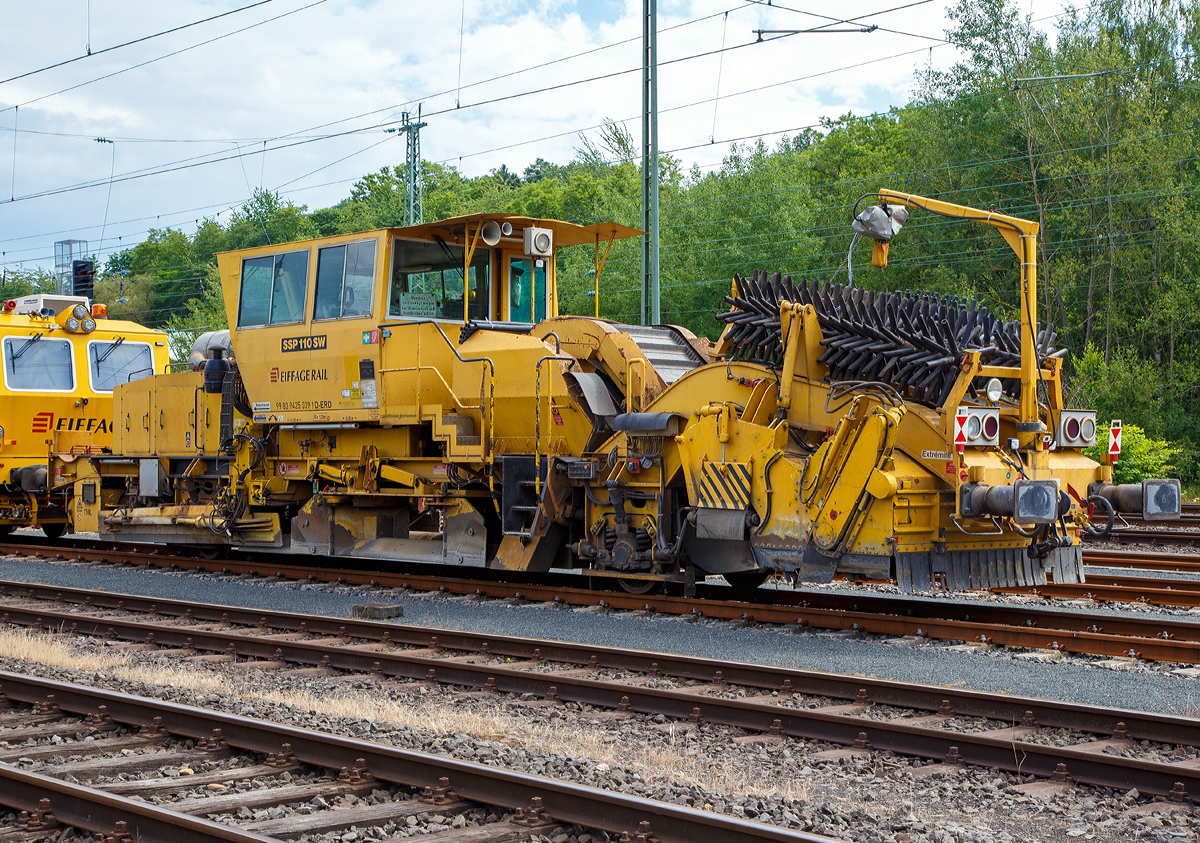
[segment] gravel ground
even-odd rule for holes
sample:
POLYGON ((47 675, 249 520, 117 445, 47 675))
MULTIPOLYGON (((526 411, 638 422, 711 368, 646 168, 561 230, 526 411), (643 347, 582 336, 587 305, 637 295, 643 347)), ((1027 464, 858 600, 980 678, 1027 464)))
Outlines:
MULTIPOLYGON (((1196 677, 1171 673, 1178 665, 1112 660, 972 645, 955 646, 948 643, 817 632, 794 634, 772 626, 743 628, 717 621, 688 622, 671 616, 641 617, 628 613, 599 613, 501 601, 478 601, 363 587, 318 585, 230 576, 0 557, 0 579, 55 584, 219 604, 348 617, 353 605, 369 600, 401 603, 406 611, 401 623, 607 645, 854 675, 1178 714, 1200 713, 1200 685, 1196 677)), ((1091 614, 1107 614, 1108 610, 1079 608, 1091 614)))
MULTIPOLYGON (((862 843, 1048 843, 1055 841, 1194 840, 1200 811, 1171 813, 1173 806, 1128 793, 1085 787, 1046 797, 1033 796, 1021 789, 1021 779, 995 770, 968 768, 962 771, 921 770, 918 762, 886 752, 833 760, 816 755, 835 748, 822 742, 787 739, 771 744, 738 741, 740 730, 707 724, 692 728, 643 715, 596 720, 585 705, 551 706, 455 692, 425 683, 326 677, 291 671, 248 671, 210 664, 197 668, 220 679, 218 693, 128 681, 103 670, 73 670, 0 657, 0 669, 24 672, 302 726, 577 782, 862 843), (431 730, 374 719, 330 715, 251 695, 298 692, 324 700, 390 701, 410 709, 485 713, 498 733, 476 734, 431 730), (495 724, 509 718, 517 735, 539 730, 557 736, 560 746, 609 748, 601 760, 582 751, 538 751, 495 724), (625 766, 619 758, 662 759, 659 765, 625 766), (727 784, 724 788, 703 784, 707 778, 727 784), (676 770, 686 761, 686 776, 676 770)), ((426 821, 411 826, 356 829, 347 834, 305 838, 310 843, 348 843, 416 836, 445 829, 446 823, 426 821)), ((172 664, 172 656, 151 652, 131 652, 132 661, 143 669, 172 664)), ((69 639, 69 647, 84 655, 105 650, 105 643, 90 639, 69 639)), ((316 801, 276 810, 285 815, 327 809, 316 801)), ((486 820, 488 811, 476 810, 448 821, 471 825, 486 820)), ((550 843, 589 843, 584 833, 575 829, 550 843)), ((26 769, 50 771, 59 760, 19 762, 26 769)), ((401 796, 385 788, 369 797, 378 800, 401 796)), ((178 775, 178 771, 163 768, 140 776, 178 775)))

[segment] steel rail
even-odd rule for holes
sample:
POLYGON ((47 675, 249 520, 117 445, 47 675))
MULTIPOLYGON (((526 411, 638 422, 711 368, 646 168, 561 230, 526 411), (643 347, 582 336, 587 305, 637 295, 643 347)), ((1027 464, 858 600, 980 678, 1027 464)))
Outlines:
POLYGON ((1087 582, 1066 584, 1050 583, 1044 586, 995 588, 994 592, 1004 594, 1037 594, 1042 596, 1072 599, 1092 599, 1109 602, 1124 602, 1183 607, 1200 607, 1200 580, 1183 580, 1163 578, 1119 576, 1101 574, 1088 575, 1087 582))
MULTIPOLYGON (((598 605, 623 610, 651 610, 665 613, 788 625, 796 624, 825 629, 854 630, 882 635, 926 637, 943 640, 972 640, 1017 647, 1200 664, 1200 623, 1158 617, 1136 618, 1105 615, 1102 628, 1095 617, 1081 613, 1033 607, 822 591, 756 590, 751 601, 745 593, 730 600, 731 589, 718 586, 698 586, 696 598, 604 592, 561 584, 562 579, 576 580, 574 574, 549 584, 449 578, 441 572, 392 574, 346 569, 310 568, 297 562, 281 566, 265 558, 248 562, 191 560, 142 551, 135 553, 124 547, 91 553, 161 567, 187 567, 338 582, 394 586, 455 594, 561 602, 571 605, 598 605)), ((32 555, 43 556, 48 549, 40 546, 32 555)), ((14 546, 0 543, 0 553, 14 546)), ((32 548, 14 545, 28 555, 32 548)))
MULTIPOLYGON (((17 811, 27 811, 32 815, 43 808, 42 800, 48 799, 53 818, 57 823, 104 836, 112 834, 118 823, 125 823, 125 832, 141 843, 277 843, 275 839, 197 817, 178 813, 159 806, 23 770, 0 763, 0 804, 17 811)), ((55 828, 44 829, 46 836, 53 835, 55 828)))
POLYGON ((336 769, 355 767, 359 758, 376 778, 421 790, 441 787, 445 777, 454 794, 466 800, 514 809, 527 808, 536 797, 554 821, 634 835, 645 821, 656 838, 667 843, 738 843, 749 840, 800 843, 837 843, 828 837, 771 826, 734 817, 481 764, 296 727, 200 709, 185 705, 0 671, 0 684, 8 698, 28 703, 40 702, 52 693, 60 710, 93 714, 104 704, 113 720, 137 726, 150 725, 160 718, 162 727, 172 734, 197 739, 209 737, 216 728, 231 747, 261 753, 278 753, 286 742, 299 762, 336 769))
POLYGON ((1191 554, 1127 551, 1084 550, 1084 566, 1110 568, 1124 568, 1144 570, 1159 570, 1179 572, 1193 572, 1200 573, 1200 554, 1191 554))
POLYGON ((1102 541, 1108 543, 1171 546, 1186 546, 1195 547, 1200 546, 1200 531, 1184 529, 1171 529, 1167 527, 1152 528, 1148 527, 1132 527, 1113 531, 1102 538, 1091 539, 1085 535, 1085 541, 1102 541))
MULTIPOLYGON (((957 755, 966 763, 1049 777, 1065 770, 1072 779, 1089 784, 1117 788, 1134 787, 1161 795, 1179 792, 1179 781, 1188 792, 1200 794, 1200 769, 1105 755, 1078 747, 1056 748, 1023 741, 923 726, 900 720, 875 720, 833 710, 803 709, 766 702, 708 696, 682 689, 662 690, 620 681, 600 681, 566 673, 548 673, 441 658, 418 652, 372 650, 312 641, 275 640, 259 635, 147 624, 123 620, 44 612, 33 622, 63 626, 74 617, 77 630, 116 635, 126 640, 152 642, 299 664, 319 664, 332 668, 516 694, 533 694, 552 700, 584 703, 605 708, 663 715, 682 720, 707 721, 750 730, 890 751, 937 760, 957 755)), ((1187 734, 1196 737, 1196 724, 1181 729, 1159 729, 1159 735, 1178 745, 1187 734)), ((1176 717, 1170 725, 1179 726, 1184 722, 1176 717)))
MULTIPOLYGON (((0 597, 21 597, 79 605, 88 609, 154 614, 199 623, 218 623, 253 627, 258 638, 281 650, 263 634, 304 630, 312 634, 459 653, 617 669, 711 682, 719 670, 724 682, 773 692, 790 683, 792 692, 852 701, 865 688, 870 702, 935 712, 948 702, 954 714, 1017 723, 1031 711, 1039 725, 1108 735, 1123 721, 1132 738, 1200 746, 1200 720, 1188 718, 1025 697, 788 668, 568 642, 507 636, 366 620, 338 618, 60 587, 0 581, 0 597)), ((0 616, 45 628, 59 628, 46 621, 50 614, 42 607, 17 608, 0 603, 0 616)), ((151 628, 139 624, 126 640, 144 641, 151 628)), ((60 624, 79 625, 84 616, 71 613, 57 616, 60 624)), ((114 618, 96 618, 96 626, 116 630, 120 625, 114 618)), ((185 643, 191 637, 186 627, 168 627, 185 643)), ((218 651, 226 651, 229 643, 223 639, 214 644, 218 651)), ((432 660, 435 669, 446 661, 432 660)), ((387 651, 369 650, 372 655, 387 651)))

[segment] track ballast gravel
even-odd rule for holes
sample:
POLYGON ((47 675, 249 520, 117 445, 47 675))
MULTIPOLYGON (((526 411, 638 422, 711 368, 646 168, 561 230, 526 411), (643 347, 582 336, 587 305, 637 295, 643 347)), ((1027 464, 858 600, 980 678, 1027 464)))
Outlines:
POLYGON ((606 645, 886 679, 1186 715, 1200 713, 1200 678, 1172 673, 1176 665, 1113 660, 1040 651, 1025 652, 979 645, 954 646, 947 643, 817 631, 794 634, 773 626, 740 628, 729 623, 703 620, 692 623, 673 616, 639 617, 632 613, 599 613, 540 604, 472 600, 365 587, 308 584, 267 579, 8 557, 0 558, 0 578, 222 604, 347 618, 356 603, 383 601, 403 605, 405 614, 400 623, 606 645))
MULTIPOLYGON (((361 677, 313 676, 311 671, 248 670, 210 662, 196 668, 221 680, 203 691, 125 680, 105 670, 72 670, 0 657, 0 668, 300 726, 529 772, 864 843, 1028 843, 1080 839, 1104 841, 1193 839, 1200 816, 1165 803, 1149 803, 1135 792, 1124 794, 1101 788, 1081 788, 1044 799, 1023 793, 1020 778, 994 770, 972 768, 920 778, 919 762, 886 752, 838 760, 821 759, 816 753, 838 748, 822 742, 787 739, 775 744, 738 741, 742 731, 706 723, 691 728, 646 715, 601 719, 581 705, 547 706, 538 702, 467 694, 421 682, 376 681, 361 677), (470 711, 490 716, 498 734, 453 733, 352 716, 337 716, 261 698, 263 694, 298 693, 323 700, 360 701, 364 707, 383 699, 411 709, 470 711), (555 734, 569 745, 611 747, 602 761, 579 750, 546 752, 512 737, 531 728, 555 734), (658 767, 622 763, 621 758, 663 758, 658 767), (716 780, 738 784, 717 788, 701 783, 707 772, 716 780), (672 767, 683 759, 692 761, 682 777, 672 767), (503 718, 510 719, 515 733, 504 734, 503 718)), ((440 822, 415 826, 356 829, 345 835, 306 838, 304 843, 346 843, 416 837, 443 829, 440 822)), ((130 651, 135 667, 175 667, 175 656, 157 651, 130 651)), ((77 654, 103 654, 108 645, 94 639, 63 639, 77 654)), ((18 762, 24 769, 51 773, 58 760, 18 762)), ((549 843, 589 843, 577 831, 549 843)), ((322 806, 294 805, 286 813, 302 813, 322 806)), ((165 768, 133 777, 172 775, 165 768)))

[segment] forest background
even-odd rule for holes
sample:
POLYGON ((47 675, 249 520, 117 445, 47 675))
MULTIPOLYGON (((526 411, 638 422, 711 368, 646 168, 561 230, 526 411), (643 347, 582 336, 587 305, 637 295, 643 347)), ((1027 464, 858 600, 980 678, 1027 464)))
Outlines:
MULTIPOLYGON (((762 142, 731 147, 719 168, 705 173, 669 156, 660 159, 662 319, 714 338, 732 275, 761 268, 808 281, 846 281, 851 212, 861 195, 885 187, 1036 220, 1039 224, 1039 317, 1058 331, 1057 346, 1069 348, 1069 404, 1136 425, 1161 442, 1150 459, 1169 462, 1190 488, 1200 487, 1200 184, 1197 131, 1200 126, 1200 0, 1098 0, 1062 15, 1053 35, 1034 30, 1008 0, 960 0, 949 12, 954 28, 945 35, 965 57, 947 72, 921 72, 910 103, 881 114, 842 116, 770 147, 762 142)), ((97 277, 96 300, 109 303, 109 314, 174 331, 177 354, 202 330, 228 326, 213 257, 219 251, 403 224, 403 166, 363 175, 341 203, 314 211, 260 191, 223 224, 207 219, 192 236, 173 229, 154 230, 143 243, 110 256, 97 277)), ((424 162, 426 221, 483 210, 590 223, 608 220, 640 225, 640 153, 627 128, 611 121, 595 139, 581 137, 574 159, 561 165, 539 159, 519 173, 505 167, 471 178, 451 166, 424 162)), ((866 245, 853 255, 853 282, 869 289, 924 290, 964 296, 1007 318, 1017 318, 1018 268, 1015 256, 991 227, 946 221, 916 213, 893 243, 888 270, 871 269, 866 245)), ((600 313, 608 319, 638 322, 640 242, 616 243, 601 276, 600 313)), ((561 312, 591 314, 591 249, 564 250, 559 259, 561 312)), ((47 272, 32 270, 7 273, 4 298, 54 287, 47 272)))

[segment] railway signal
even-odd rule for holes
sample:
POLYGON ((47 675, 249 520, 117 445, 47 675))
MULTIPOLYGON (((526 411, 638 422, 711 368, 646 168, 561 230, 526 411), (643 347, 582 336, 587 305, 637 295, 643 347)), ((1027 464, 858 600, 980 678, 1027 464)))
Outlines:
POLYGON ((94 294, 94 262, 90 260, 74 260, 72 264, 72 294, 76 296, 83 296, 91 300, 94 294))
POLYGON ((1118 419, 1114 419, 1110 424, 1108 453, 1110 465, 1116 465, 1121 450, 1122 434, 1122 422, 1118 419))

